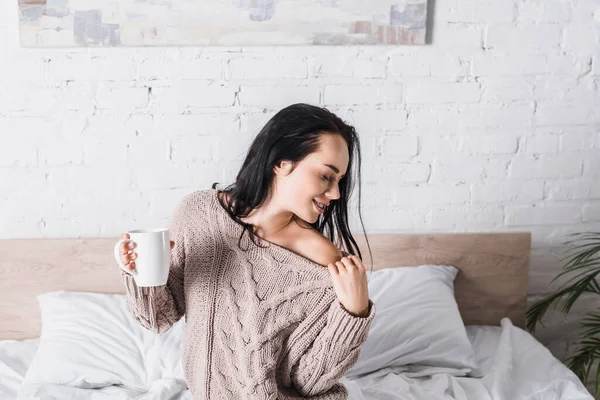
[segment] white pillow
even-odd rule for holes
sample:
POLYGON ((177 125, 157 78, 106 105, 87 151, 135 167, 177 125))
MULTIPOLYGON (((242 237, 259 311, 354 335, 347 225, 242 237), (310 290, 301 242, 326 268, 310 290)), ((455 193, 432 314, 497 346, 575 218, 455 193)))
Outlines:
POLYGON ((62 291, 55 291, 41 294, 37 296, 42 318, 42 328, 38 350, 24 378, 23 385, 47 383, 83 388, 99 388, 112 385, 121 385, 128 388, 146 392, 154 380, 164 378, 184 379, 181 364, 181 347, 184 324, 184 318, 175 324, 169 331, 159 334, 146 330, 127 312, 125 295, 62 291))
POLYGON ((368 337, 363 346, 356 364, 347 372, 346 377, 354 377, 388 367, 400 367, 405 371, 417 372, 424 367, 437 367, 455 376, 463 376, 476 371, 475 355, 469 340, 454 297, 454 280, 458 271, 454 266, 438 265, 425 265, 416 267, 400 267, 374 271, 369 278, 369 295, 377 307, 376 315, 372 321, 368 337))

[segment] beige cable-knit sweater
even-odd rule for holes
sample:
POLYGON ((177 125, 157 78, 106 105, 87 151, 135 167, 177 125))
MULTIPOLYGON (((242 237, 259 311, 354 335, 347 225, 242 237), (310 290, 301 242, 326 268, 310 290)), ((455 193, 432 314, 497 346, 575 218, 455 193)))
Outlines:
POLYGON ((337 381, 355 364, 375 312, 373 303, 366 318, 353 317, 341 307, 334 292, 329 272, 326 268, 280 246, 257 238, 266 249, 253 244, 246 233, 241 241, 243 250, 238 247, 238 239, 243 228, 233 220, 219 202, 215 188, 195 192, 184 197, 175 212, 170 229, 171 239, 175 241, 167 286, 137 288, 132 276, 123 271, 122 278, 126 288, 128 309, 141 325, 156 332, 164 332, 182 317, 186 317, 182 361, 186 381, 195 399, 237 400, 248 399, 347 399, 346 389, 337 381))

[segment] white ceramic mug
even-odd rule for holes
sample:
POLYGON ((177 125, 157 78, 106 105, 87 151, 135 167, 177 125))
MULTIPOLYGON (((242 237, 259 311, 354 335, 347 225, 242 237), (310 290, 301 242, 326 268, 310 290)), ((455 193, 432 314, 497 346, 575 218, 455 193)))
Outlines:
POLYGON ((170 242, 168 229, 159 228, 157 229, 141 229, 129 231, 130 239, 122 239, 117 242, 114 248, 114 256, 120 268, 134 277, 135 282, 138 287, 148 287, 166 285, 170 267, 170 242), (121 244, 128 242, 134 242, 137 246, 133 249, 138 257, 134 260, 136 265, 133 271, 126 267, 121 260, 120 248, 121 244))

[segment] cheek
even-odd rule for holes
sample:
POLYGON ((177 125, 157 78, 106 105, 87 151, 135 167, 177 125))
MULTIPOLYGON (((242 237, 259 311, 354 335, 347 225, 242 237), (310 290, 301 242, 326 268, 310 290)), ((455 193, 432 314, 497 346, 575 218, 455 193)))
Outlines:
POLYGON ((308 199, 309 200, 324 193, 327 189, 327 182, 323 181, 318 174, 303 171, 299 174, 292 174, 285 179, 282 188, 286 201, 293 203, 299 201, 303 203, 308 199))
POLYGON ((308 190, 313 189, 318 186, 319 180, 316 179, 309 176, 303 175, 297 175, 299 176, 289 177, 291 178, 288 182, 288 187, 293 187, 296 192, 305 192, 308 190))
POLYGON ((307 178, 297 178, 286 182, 285 193, 285 197, 289 204, 295 204, 303 207, 315 197, 320 195, 325 190, 324 187, 319 180, 307 178))
POLYGON ((310 178, 305 180, 300 188, 300 192, 306 197, 312 198, 319 195, 325 191, 327 187, 326 183, 319 178, 310 178))

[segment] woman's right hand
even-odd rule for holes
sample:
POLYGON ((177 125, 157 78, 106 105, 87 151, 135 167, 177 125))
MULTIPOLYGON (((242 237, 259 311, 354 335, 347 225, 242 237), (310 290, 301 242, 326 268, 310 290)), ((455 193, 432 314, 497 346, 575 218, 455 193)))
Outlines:
MULTIPOLYGON (((137 259, 137 255, 134 251, 136 244, 135 242, 123 242, 120 247, 120 254, 122 263, 129 269, 132 271, 135 270, 135 260, 137 259)), ((130 239, 130 235, 127 233, 123 233, 120 235, 120 239, 130 239)), ((171 239, 170 244, 170 248, 173 249, 175 243, 171 239)))

